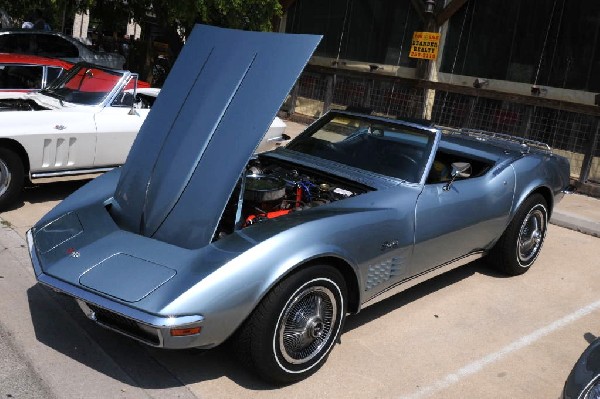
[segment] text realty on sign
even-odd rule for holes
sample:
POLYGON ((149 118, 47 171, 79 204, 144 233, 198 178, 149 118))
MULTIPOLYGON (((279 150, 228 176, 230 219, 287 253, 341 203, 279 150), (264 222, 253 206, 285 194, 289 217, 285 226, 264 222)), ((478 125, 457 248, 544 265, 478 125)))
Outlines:
POLYGON ((428 59, 433 60, 437 58, 439 44, 440 34, 431 32, 414 32, 413 35, 409 57, 411 58, 428 59))

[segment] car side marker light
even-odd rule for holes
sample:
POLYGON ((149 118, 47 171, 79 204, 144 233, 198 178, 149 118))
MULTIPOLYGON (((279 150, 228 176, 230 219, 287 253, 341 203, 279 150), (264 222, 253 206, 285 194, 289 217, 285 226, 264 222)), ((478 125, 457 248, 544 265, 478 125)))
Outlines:
POLYGON ((170 335, 173 336, 187 336, 192 335, 199 334, 201 330, 201 327, 195 327, 191 328, 178 328, 170 329, 170 335))

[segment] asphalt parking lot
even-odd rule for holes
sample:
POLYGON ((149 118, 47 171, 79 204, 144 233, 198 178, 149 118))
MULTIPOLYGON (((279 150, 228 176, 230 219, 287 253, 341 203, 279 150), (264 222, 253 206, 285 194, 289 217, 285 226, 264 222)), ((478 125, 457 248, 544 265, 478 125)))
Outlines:
POLYGON ((488 398, 558 398, 567 375, 575 361, 593 337, 600 334, 600 259, 598 255, 599 238, 551 225, 543 250, 533 269, 523 276, 507 278, 490 269, 481 261, 464 266, 381 302, 348 319, 341 339, 323 368, 308 380, 283 388, 265 385, 239 365, 226 347, 208 351, 166 351, 150 348, 95 326, 84 317, 73 302, 36 284, 27 254, 24 233, 42 214, 79 186, 81 181, 46 184, 26 191, 23 203, 14 210, 1 214, 0 244, 0 336, 13 354, 12 364, 20 365, 22 371, 8 365, 0 375, 0 397, 49 397, 49 391, 57 398, 147 398, 278 398, 282 397, 381 398, 475 397, 488 398), (20 387, 7 382, 22 381, 20 387))

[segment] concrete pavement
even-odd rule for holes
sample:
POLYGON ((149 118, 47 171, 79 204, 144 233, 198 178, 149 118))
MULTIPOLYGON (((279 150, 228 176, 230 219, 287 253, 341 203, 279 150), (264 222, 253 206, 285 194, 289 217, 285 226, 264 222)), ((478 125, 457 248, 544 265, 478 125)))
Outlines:
POLYGON ((341 340, 323 369, 307 380, 287 387, 275 388, 262 383, 244 369, 222 347, 208 352, 155 350, 101 328, 88 321, 73 302, 36 284, 23 238, 13 229, 0 226, 0 340, 10 334, 8 353, 0 346, 0 358, 10 357, 0 364, 2 370, 19 372, 20 382, 6 374, 6 380, 17 384, 11 386, 0 380, 0 397, 119 398, 288 398, 311 396, 335 398, 429 398, 441 396, 448 398, 540 398, 557 397, 572 366, 587 344, 586 337, 600 334, 600 261, 597 256, 598 239, 552 225, 542 252, 534 268, 523 276, 507 278, 476 262, 442 275, 373 306, 347 320, 341 340))

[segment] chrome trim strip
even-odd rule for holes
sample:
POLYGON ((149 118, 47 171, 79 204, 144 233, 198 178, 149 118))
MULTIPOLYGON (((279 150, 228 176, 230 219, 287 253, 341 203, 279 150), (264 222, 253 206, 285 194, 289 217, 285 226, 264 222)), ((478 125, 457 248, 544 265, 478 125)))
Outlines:
POLYGON ((457 134, 466 135, 478 139, 495 139, 505 141, 514 142, 526 147, 525 153, 529 153, 532 147, 534 147, 547 153, 552 154, 553 152, 552 147, 548 144, 544 142, 529 139, 507 134, 468 128, 462 128, 454 129, 456 128, 443 127, 442 130, 445 134, 457 134))
POLYGON ((111 167, 96 168, 58 171, 48 172, 30 173, 30 177, 33 181, 33 179, 37 179, 54 177, 67 176, 73 176, 87 174, 103 173, 107 172, 118 166, 109 166, 111 167))
POLYGON ((421 273, 403 280, 395 284, 383 291, 368 299, 361 304, 360 311, 372 305, 417 285, 425 281, 451 270, 467 264, 483 257, 484 253, 483 251, 476 251, 440 265, 421 273))

